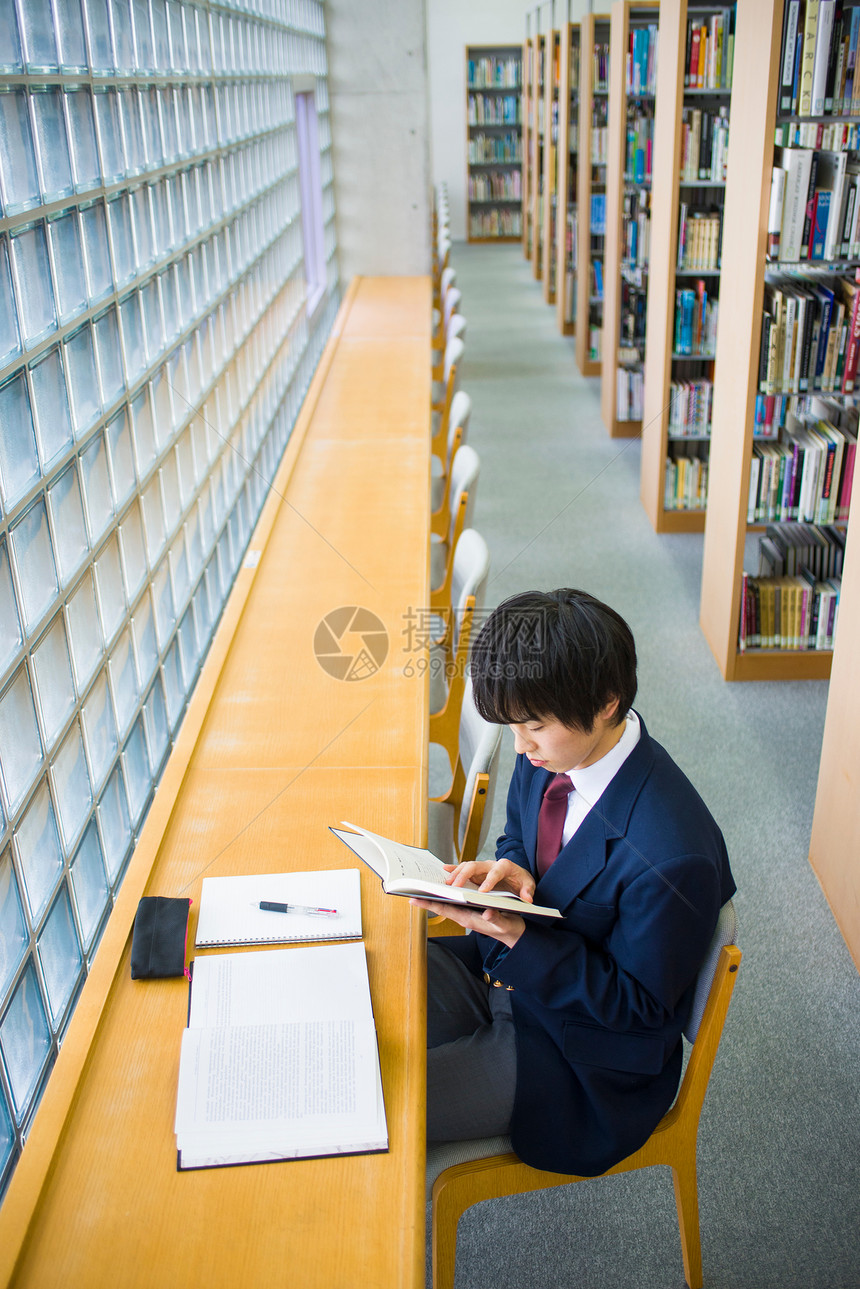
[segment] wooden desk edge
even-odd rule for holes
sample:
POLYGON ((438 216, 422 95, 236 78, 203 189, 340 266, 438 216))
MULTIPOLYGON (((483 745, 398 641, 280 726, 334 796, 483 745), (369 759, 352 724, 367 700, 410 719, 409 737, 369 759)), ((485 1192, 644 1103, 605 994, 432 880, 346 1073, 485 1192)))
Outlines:
MULTIPOLYGON (((74 1103, 98 1026, 127 945, 137 905, 145 890, 224 664, 257 572, 243 564, 240 568, 189 703, 175 743, 117 897, 89 976, 86 980, 25 1145, 0 1208, 0 1284, 7 1285, 14 1276, 25 1247, 30 1226, 74 1103)), ((249 544, 249 549, 264 551, 291 476, 362 279, 354 277, 344 297, 249 544)))

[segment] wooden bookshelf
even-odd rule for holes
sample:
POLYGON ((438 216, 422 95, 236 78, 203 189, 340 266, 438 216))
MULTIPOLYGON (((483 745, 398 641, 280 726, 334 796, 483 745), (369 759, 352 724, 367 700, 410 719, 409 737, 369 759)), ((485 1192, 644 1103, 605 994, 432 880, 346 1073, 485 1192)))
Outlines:
POLYGON ((522 245, 524 258, 530 262, 532 254, 533 222, 533 200, 535 143, 533 125, 533 100, 535 72, 534 52, 534 42, 532 38, 527 38, 523 46, 522 145, 522 245))
POLYGON ((580 71, 580 24, 568 23, 561 29, 558 150, 557 155, 558 232, 556 242, 556 309, 559 329, 562 335, 573 335, 575 327, 578 197, 577 190, 579 137, 580 71))
POLYGON ((610 42, 610 15, 589 13, 581 20, 580 93, 577 211, 578 248, 577 252, 576 359, 580 372, 585 376, 598 376, 601 370, 599 347, 603 308, 602 291, 595 290, 595 262, 602 281, 605 235, 592 231, 592 200, 595 196, 605 198, 606 165, 603 151, 597 149, 595 131, 606 131, 609 104, 608 75, 601 81, 596 75, 596 63, 607 71, 605 54, 610 42))
MULTIPOLYGON (((642 428, 642 417, 635 415, 641 400, 643 362, 645 350, 645 307, 648 280, 647 251, 636 253, 635 263, 627 257, 630 243, 629 224, 634 223, 642 240, 647 243, 651 193, 650 170, 644 160, 641 175, 628 172, 631 132, 643 141, 653 135, 656 59, 656 29, 661 10, 654 1, 616 0, 611 13, 609 123, 606 193, 606 230, 604 267, 603 350, 601 373, 601 412, 611 437, 638 437, 642 428), (618 392, 621 381, 637 390, 625 409, 618 392), (649 56, 648 32, 652 36, 649 56)), ((638 150, 643 158, 651 151, 645 146, 638 150)))
POLYGON ((546 48, 547 40, 546 35, 538 33, 535 37, 534 56, 534 73, 532 98, 533 170, 533 181, 531 193, 532 242, 531 249, 532 272, 535 280, 540 281, 542 277, 543 250, 544 140, 546 48))
POLYGON ((710 17, 732 9, 732 4, 688 5, 687 0, 661 0, 660 49, 654 135, 650 260, 651 280, 668 284, 665 290, 649 292, 647 321, 641 465, 641 501, 656 532, 704 531, 705 508, 694 504, 667 506, 667 470, 670 462, 685 456, 707 463, 710 450, 710 424, 678 426, 677 404, 673 400, 673 383, 710 380, 713 385, 714 361, 689 355, 678 356, 675 348, 676 292, 703 280, 711 297, 719 297, 719 271, 679 269, 678 249, 682 202, 690 209, 722 208, 726 183, 720 177, 696 184, 684 168, 685 116, 689 119, 693 111, 716 113, 731 102, 729 86, 693 87, 685 82, 690 59, 688 43, 689 22, 708 24, 710 17))
POLYGON ((467 126, 467 232, 469 242, 500 242, 519 241, 522 236, 522 48, 518 45, 508 46, 466 46, 467 126))
POLYGON ((546 61, 544 82, 543 215, 543 229, 542 284, 544 301, 549 304, 555 304, 557 276, 558 165, 561 35, 560 30, 552 30, 546 37, 546 61))
MULTIPOLYGON (((766 274, 774 269, 767 266, 768 228, 778 99, 780 86, 783 0, 760 0, 737 7, 732 102, 733 128, 725 196, 722 242, 721 294, 724 301, 731 301, 730 325, 720 327, 717 338, 707 514, 705 520, 700 624, 726 680, 766 680, 827 679, 833 656, 831 649, 740 649, 739 644, 745 550, 749 531, 750 472, 756 415, 759 408, 760 359, 766 274)), ((803 264, 798 270, 801 278, 822 266, 803 264)))

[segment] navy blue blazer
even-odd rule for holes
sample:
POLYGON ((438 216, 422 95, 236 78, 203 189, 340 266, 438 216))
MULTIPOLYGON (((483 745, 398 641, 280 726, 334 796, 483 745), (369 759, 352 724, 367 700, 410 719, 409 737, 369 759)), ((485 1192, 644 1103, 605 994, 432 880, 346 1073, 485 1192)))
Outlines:
MULTIPOLYGON (((639 742, 550 869, 537 883, 534 902, 555 907, 564 914, 561 922, 526 917, 526 930, 513 949, 481 934, 439 940, 479 975, 483 970, 513 987, 511 998, 517 1041, 517 1084, 510 1136, 517 1155, 534 1167, 565 1173, 596 1176, 643 1145, 672 1102, 678 1088, 682 1059, 681 1034, 688 1017, 696 976, 716 927, 719 910, 736 890, 722 833, 691 783, 642 723, 639 742)), ((506 827, 495 852, 534 872, 538 813, 550 773, 519 755, 508 793, 506 827)))

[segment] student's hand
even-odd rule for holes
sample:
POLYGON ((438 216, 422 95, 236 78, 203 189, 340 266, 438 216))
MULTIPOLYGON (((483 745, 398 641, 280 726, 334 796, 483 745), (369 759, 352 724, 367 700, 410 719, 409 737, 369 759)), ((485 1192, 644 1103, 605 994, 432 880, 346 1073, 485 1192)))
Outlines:
POLYGON ((525 930, 525 921, 518 915, 489 909, 483 910, 448 902, 410 898, 410 904, 446 918, 466 928, 494 938, 511 947, 516 943, 525 930))
POLYGON ((482 891, 497 890, 515 895, 532 904, 535 885, 535 879, 529 871, 507 859, 502 858, 495 861, 479 860, 457 865, 445 865, 448 875, 445 880, 449 885, 462 886, 471 881, 482 891))

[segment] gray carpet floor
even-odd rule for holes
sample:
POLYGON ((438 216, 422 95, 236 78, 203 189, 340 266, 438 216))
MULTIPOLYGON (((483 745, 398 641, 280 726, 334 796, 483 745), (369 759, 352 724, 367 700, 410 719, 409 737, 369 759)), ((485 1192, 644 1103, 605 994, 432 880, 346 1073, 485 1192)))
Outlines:
MULTIPOLYGON (((599 382, 579 376, 570 339, 563 339, 518 246, 455 245, 452 260, 468 326, 461 384, 474 401, 469 437, 481 460, 474 524, 487 539, 492 558, 488 606, 524 589, 575 585, 597 595, 625 615, 635 634, 639 659, 638 711, 695 784, 724 831, 739 891, 736 900, 744 958, 706 1103, 699 1133, 699 1186, 705 1285, 710 1289, 858 1289, 860 1280, 860 980, 807 859, 827 692, 826 682, 725 684, 698 627, 702 537, 654 534, 639 503, 639 443, 610 440, 601 422, 599 382)), ((681 1289, 684 1282, 670 1171, 661 1169, 477 1205, 460 1221, 456 1289, 605 1289, 681 1289)), ((513 763, 512 739, 506 731, 489 845, 502 829, 506 783, 513 763)))

